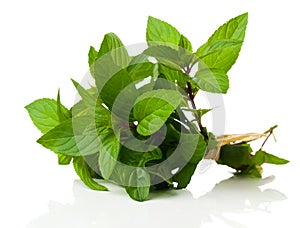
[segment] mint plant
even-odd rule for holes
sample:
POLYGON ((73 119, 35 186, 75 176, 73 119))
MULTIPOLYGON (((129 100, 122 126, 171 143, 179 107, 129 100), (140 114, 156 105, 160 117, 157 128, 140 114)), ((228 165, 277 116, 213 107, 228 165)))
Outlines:
POLYGON ((95 179, 102 179, 124 186, 130 197, 136 201, 148 200, 149 192, 165 189, 182 189, 188 185, 197 166, 203 158, 214 159, 219 164, 228 166, 236 170, 235 175, 248 175, 261 178, 262 163, 284 164, 288 161, 265 152, 262 148, 276 126, 261 134, 228 135, 216 136, 205 127, 201 118, 212 109, 196 107, 194 99, 200 91, 225 94, 229 87, 228 72, 237 59, 243 43, 247 24, 248 14, 246 13, 232 19, 217 29, 207 42, 194 51, 191 42, 170 24, 149 16, 146 33, 147 47, 135 56, 129 55, 128 50, 114 33, 105 34, 99 50, 91 46, 88 55, 88 63, 93 84, 86 88, 74 80, 71 80, 81 98, 70 110, 61 104, 59 90, 56 100, 47 98, 39 99, 25 106, 34 124, 44 135, 36 141, 56 154, 59 165, 68 165, 72 163, 77 174, 88 187, 94 190, 107 191, 106 187, 98 183, 95 179), (265 136, 267 138, 259 150, 252 150, 249 142, 265 136))

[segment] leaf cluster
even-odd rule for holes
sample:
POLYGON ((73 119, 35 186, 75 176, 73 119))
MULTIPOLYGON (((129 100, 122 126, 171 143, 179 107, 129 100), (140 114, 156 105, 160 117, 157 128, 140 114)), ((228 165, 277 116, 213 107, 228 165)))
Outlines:
MULTIPOLYGON (((60 165, 67 165, 72 162, 75 170, 82 181, 91 189, 105 191, 106 187, 98 183, 95 179, 102 179, 122 185, 131 198, 138 201, 147 200, 150 191, 165 189, 184 188, 188 185, 197 166, 214 143, 215 138, 202 124, 201 117, 211 109, 196 109, 194 98, 199 90, 214 93, 226 93, 229 87, 228 72, 237 59, 244 40, 248 16, 247 12, 230 20, 217 29, 205 44, 194 50, 190 41, 173 26, 153 17, 149 17, 146 31, 147 49, 132 57, 118 36, 113 33, 106 34, 99 48, 89 47, 88 62, 91 74, 95 83, 87 89, 74 80, 71 81, 82 99, 69 109, 61 104, 59 90, 56 100, 46 98, 37 100, 25 106, 34 124, 44 135, 36 141, 56 154, 60 165), (189 114, 195 117, 189 119, 189 114)), ((254 167, 260 166, 263 162, 278 163, 278 158, 259 150, 253 157, 248 144, 222 146, 219 163, 237 169, 239 173, 255 173, 254 167)))

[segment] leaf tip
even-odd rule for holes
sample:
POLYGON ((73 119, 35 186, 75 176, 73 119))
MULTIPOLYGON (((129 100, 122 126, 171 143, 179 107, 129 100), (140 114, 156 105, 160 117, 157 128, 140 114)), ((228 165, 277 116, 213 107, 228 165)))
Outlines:
POLYGON ((148 22, 152 20, 155 20, 156 18, 152 16, 148 16, 148 22))
POLYGON ((42 145, 43 145, 44 140, 43 137, 44 136, 40 137, 40 138, 36 140, 36 142, 42 145))
POLYGON ((248 12, 246 12, 236 17, 236 19, 242 19, 243 21, 243 18, 246 22, 247 25, 249 15, 248 12))
POLYGON ((70 78, 71 81, 75 87, 76 89, 78 85, 78 84, 79 83, 74 80, 75 79, 70 78))

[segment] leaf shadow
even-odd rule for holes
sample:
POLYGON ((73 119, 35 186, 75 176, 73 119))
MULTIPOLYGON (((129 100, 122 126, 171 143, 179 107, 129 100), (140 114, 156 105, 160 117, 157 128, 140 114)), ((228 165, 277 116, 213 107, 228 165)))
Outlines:
POLYGON ((111 192, 98 192, 87 189, 79 180, 75 181, 73 187, 74 201, 69 204, 63 204, 54 201, 50 201, 48 207, 48 212, 34 219, 28 224, 27 228, 53 227, 62 228, 71 228, 116 227, 187 227, 191 228, 215 221, 216 219, 220 220, 231 227, 247 227, 246 225, 232 219, 232 216, 228 217, 228 213, 236 215, 259 211, 270 214, 269 205, 277 201, 287 200, 287 198, 284 194, 274 189, 268 188, 262 191, 261 186, 268 184, 274 180, 274 176, 270 176, 263 179, 232 177, 216 184, 212 190, 196 199, 192 195, 188 190, 175 191, 165 191, 151 194, 151 200, 141 203, 133 201, 129 198, 121 187, 112 185, 110 186, 111 192))

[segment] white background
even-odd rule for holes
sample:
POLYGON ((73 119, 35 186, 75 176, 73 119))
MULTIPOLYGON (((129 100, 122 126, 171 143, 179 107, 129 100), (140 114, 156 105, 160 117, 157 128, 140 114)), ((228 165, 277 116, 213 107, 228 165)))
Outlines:
POLYGON ((0 227, 65 227, 153 227, 261 227, 266 225, 274 227, 288 226, 298 228, 299 186, 299 151, 298 120, 300 115, 298 105, 299 51, 299 9, 297 1, 243 1, 239 0, 183 1, 164 1, 160 0, 142 1, 56 1, 13 0, 0 3, 0 43, 1 107, 0 130, 1 134, 0 197, 0 227), (62 102, 70 107, 76 95, 70 77, 80 81, 88 69, 87 54, 90 45, 99 46, 104 34, 108 32, 114 32, 128 45, 145 41, 145 29, 147 17, 151 15, 169 22, 191 40, 195 49, 206 40, 215 29, 229 19, 245 12, 249 12, 249 22, 245 42, 238 61, 229 73, 230 79, 230 91, 224 97, 226 112, 226 133, 262 132, 275 124, 280 125, 276 132, 278 143, 268 142, 265 149, 270 152, 286 158, 291 161, 288 165, 279 167, 265 165, 264 180, 245 180, 226 179, 232 177, 228 168, 214 165, 204 174, 197 173, 188 190, 157 196, 145 203, 136 203, 129 199, 121 188, 109 185, 113 191, 106 193, 89 191, 79 182, 71 166, 58 166, 55 155, 34 142, 40 135, 33 125, 23 107, 35 99, 43 97, 55 98, 59 87, 61 90, 62 102))

